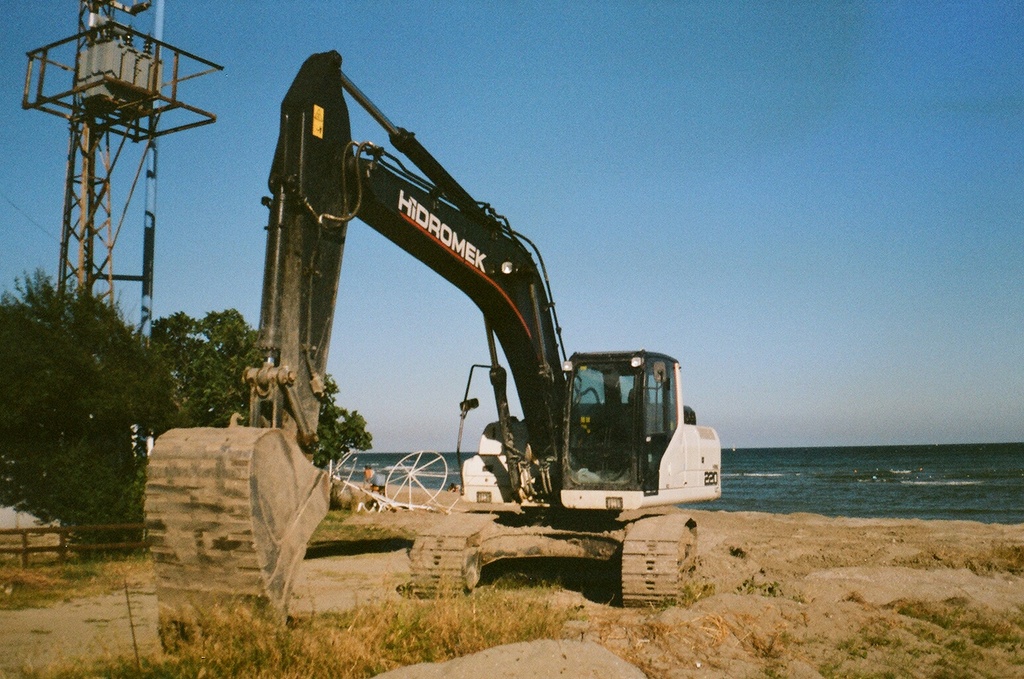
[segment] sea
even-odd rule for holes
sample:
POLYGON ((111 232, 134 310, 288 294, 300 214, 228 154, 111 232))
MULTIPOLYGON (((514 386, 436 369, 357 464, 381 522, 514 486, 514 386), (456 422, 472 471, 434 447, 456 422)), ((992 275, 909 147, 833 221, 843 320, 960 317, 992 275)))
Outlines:
MULTIPOLYGON (((987 523, 1024 524, 1024 443, 835 447, 760 448, 726 449, 722 452, 722 499, 687 506, 702 510, 753 511, 788 514, 802 512, 833 516, 967 520, 987 523)), ((412 467, 417 458, 406 453, 368 453, 350 460, 351 469, 369 464, 377 471, 399 474, 412 467)), ((430 463, 419 481, 428 487, 437 488, 460 482, 455 452, 438 454, 443 461, 430 463)), ((419 457, 420 466, 433 458, 419 457)))
POLYGON ((693 506, 703 509, 781 513, 807 512, 829 516, 967 520, 987 523, 1024 524, 1024 443, 962 444, 847 447, 725 449, 722 454, 722 499, 693 506))

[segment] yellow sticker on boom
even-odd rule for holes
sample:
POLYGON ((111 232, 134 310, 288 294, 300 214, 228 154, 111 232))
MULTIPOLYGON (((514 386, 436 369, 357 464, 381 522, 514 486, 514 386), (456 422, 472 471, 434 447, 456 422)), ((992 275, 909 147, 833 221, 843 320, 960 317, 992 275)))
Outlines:
POLYGON ((321 106, 313 104, 313 117, 312 132, 313 136, 322 139, 324 132, 324 110, 321 106))

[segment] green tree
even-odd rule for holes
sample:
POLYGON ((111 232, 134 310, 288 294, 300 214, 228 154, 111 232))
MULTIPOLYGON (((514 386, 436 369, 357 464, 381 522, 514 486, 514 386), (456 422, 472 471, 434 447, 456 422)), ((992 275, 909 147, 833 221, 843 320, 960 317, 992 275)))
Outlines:
POLYGON ((257 331, 250 327, 240 312, 233 308, 224 311, 207 313, 202 319, 194 319, 181 311, 154 321, 151 336, 152 347, 169 366, 173 380, 173 398, 179 409, 178 427, 226 426, 233 413, 248 414, 249 388, 243 383, 242 376, 246 368, 260 365, 263 359, 257 348, 257 331))
POLYGON ((117 310, 85 293, 61 293, 41 271, 15 284, 16 294, 4 293, 0 299, 0 343, 5 353, 5 378, 0 381, 0 503, 28 512, 45 521, 58 521, 65 525, 132 522, 143 520, 142 500, 145 477, 145 434, 160 433, 169 425, 175 408, 170 398, 171 378, 163 364, 145 348, 138 334, 126 324, 117 310))
POLYGON ((336 405, 335 398, 339 389, 333 378, 329 374, 325 379, 325 390, 321 402, 319 417, 318 434, 319 440, 314 451, 314 464, 323 467, 332 461, 337 462, 347 453, 353 450, 368 450, 372 445, 372 434, 366 430, 366 420, 356 411, 349 411, 336 405))
MULTIPOLYGON (((181 312, 156 320, 153 325, 152 346, 167 363, 174 381, 174 400, 179 408, 178 426, 188 427, 207 426, 225 426, 233 413, 248 413, 249 389, 241 380, 246 368, 260 365, 263 359, 257 347, 258 332, 252 329, 238 310, 229 309, 221 312, 211 312, 201 319, 195 319, 181 312)), ((339 387, 329 375, 325 379, 325 392, 321 402, 318 431, 319 441, 314 450, 314 463, 322 466, 353 449, 364 450, 371 446, 372 436, 366 429, 365 419, 356 411, 348 411, 334 403, 339 387)))

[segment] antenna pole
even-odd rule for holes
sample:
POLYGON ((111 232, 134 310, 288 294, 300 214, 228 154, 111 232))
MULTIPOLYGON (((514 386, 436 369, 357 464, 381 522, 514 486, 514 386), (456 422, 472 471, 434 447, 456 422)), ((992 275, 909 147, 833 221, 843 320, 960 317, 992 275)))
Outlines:
MULTIPOLYGON (((142 293, 140 317, 140 332, 144 342, 148 343, 151 336, 153 308, 153 284, 154 270, 157 182, 157 158, 156 121, 153 117, 150 123, 152 127, 152 136, 147 152, 145 182, 145 209, 143 223, 142 293)), ((164 0, 156 0, 154 22, 152 34, 157 41, 163 41, 164 0)))

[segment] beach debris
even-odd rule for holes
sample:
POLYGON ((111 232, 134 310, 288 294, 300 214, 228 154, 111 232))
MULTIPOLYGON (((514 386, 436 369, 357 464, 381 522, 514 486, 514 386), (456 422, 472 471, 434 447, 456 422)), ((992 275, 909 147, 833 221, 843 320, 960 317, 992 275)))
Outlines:
POLYGON ((435 451, 416 451, 405 456, 387 468, 387 476, 368 465, 364 468, 366 472, 363 484, 353 481, 355 466, 353 461, 347 457, 336 467, 332 468, 332 477, 347 489, 356 503, 355 511, 395 511, 400 510, 438 512, 448 514, 458 501, 458 497, 448 506, 437 499, 447 487, 448 465, 443 455, 435 451))

